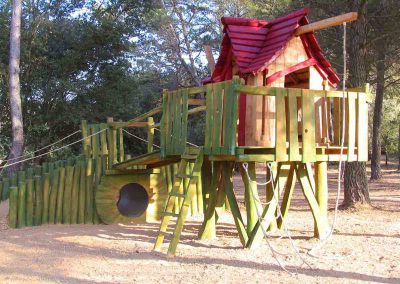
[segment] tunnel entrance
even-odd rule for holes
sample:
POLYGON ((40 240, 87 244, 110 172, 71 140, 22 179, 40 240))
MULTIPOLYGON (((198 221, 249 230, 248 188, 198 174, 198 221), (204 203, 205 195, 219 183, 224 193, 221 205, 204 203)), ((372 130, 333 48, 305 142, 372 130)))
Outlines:
POLYGON ((127 217, 138 217, 142 215, 146 210, 148 206, 149 202, 149 197, 147 192, 144 187, 139 184, 135 183, 130 183, 123 186, 120 190, 119 198, 117 204, 118 209, 121 214, 127 217))

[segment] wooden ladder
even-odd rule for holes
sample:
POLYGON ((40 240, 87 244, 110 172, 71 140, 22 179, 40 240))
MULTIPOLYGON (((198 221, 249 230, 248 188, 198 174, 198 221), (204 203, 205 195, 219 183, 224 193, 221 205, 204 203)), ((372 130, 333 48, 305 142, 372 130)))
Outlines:
POLYGON ((167 254, 171 256, 175 255, 176 250, 188 212, 191 201, 195 193, 195 185, 200 175, 203 162, 203 149, 200 149, 197 155, 192 155, 186 154, 182 155, 178 171, 174 178, 173 188, 169 194, 164 212, 159 230, 155 243, 154 250, 160 250, 166 236, 170 236, 171 238, 167 254), (176 199, 183 200, 179 209, 179 213, 174 213, 173 211, 176 199), (173 233, 167 232, 169 223, 172 222, 170 218, 175 218, 173 233), (190 174, 186 174, 186 170, 188 163, 194 163, 193 167, 190 174), (183 193, 179 191, 184 179, 188 179, 188 182, 185 184, 183 193))

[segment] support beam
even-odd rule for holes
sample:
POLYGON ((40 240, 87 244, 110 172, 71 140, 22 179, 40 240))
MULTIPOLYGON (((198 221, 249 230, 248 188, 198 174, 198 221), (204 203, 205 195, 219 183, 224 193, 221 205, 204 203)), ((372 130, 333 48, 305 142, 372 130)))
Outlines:
POLYGON ((333 17, 319 21, 306 25, 299 27, 295 32, 295 36, 299 36, 306 33, 313 32, 323 29, 342 24, 342 23, 346 22, 350 22, 354 21, 358 19, 358 13, 356 12, 352 12, 348 13, 333 17))

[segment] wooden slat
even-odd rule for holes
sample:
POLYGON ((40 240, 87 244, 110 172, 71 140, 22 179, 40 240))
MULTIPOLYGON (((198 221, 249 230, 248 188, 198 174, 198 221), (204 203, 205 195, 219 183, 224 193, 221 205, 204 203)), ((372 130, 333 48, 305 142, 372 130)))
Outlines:
POLYGON ((302 92, 302 139, 303 137, 302 144, 302 150, 303 148, 302 157, 302 162, 314 162, 316 158, 316 153, 315 130, 315 116, 314 99, 314 95, 309 92, 305 88, 302 92))
POLYGON ((161 119, 160 126, 160 146, 161 156, 164 157, 166 156, 166 145, 167 141, 166 136, 166 131, 168 124, 168 114, 167 110, 168 106, 168 99, 167 92, 165 89, 163 92, 163 115, 161 119))
POLYGON ((188 99, 189 94, 188 93, 188 89, 184 89, 182 92, 182 121, 180 130, 181 132, 181 138, 180 153, 182 153, 183 154, 185 150, 187 138, 188 118, 188 103, 189 97, 188 99))
MULTIPOLYGON (((104 131, 100 133, 101 151, 102 156, 103 155, 107 155, 108 154, 107 139, 107 133, 108 132, 104 131)), ((102 130, 107 128, 107 124, 103 123, 101 124, 100 125, 100 129, 102 130)))
POLYGON ((205 134, 204 153, 207 155, 211 153, 212 142, 213 132, 213 120, 214 118, 212 110, 213 110, 213 86, 210 84, 207 85, 206 101, 206 105, 207 111, 206 110, 205 134))
POLYGON ((357 104, 358 110, 358 114, 357 143, 358 161, 367 161, 368 159, 368 122, 367 124, 368 118, 368 107, 366 95, 365 93, 358 93, 358 100, 357 104))
POLYGON ((288 99, 289 121, 289 157, 290 161, 299 161, 302 159, 301 158, 299 150, 298 131, 298 121, 297 98, 297 94, 302 92, 298 89, 296 90, 289 90, 288 95, 288 99))
POLYGON ((222 154, 231 155, 235 154, 236 139, 237 117, 237 97, 234 91, 233 85, 235 81, 224 81, 224 95, 223 126, 223 148, 222 154))
POLYGON ((347 106, 348 106, 347 112, 348 114, 348 129, 347 127, 348 135, 348 161, 355 161, 357 158, 354 152, 355 148, 356 134, 356 95, 353 93, 349 93, 347 106))
POLYGON ((333 98, 333 125, 334 141, 333 141, 335 145, 340 145, 341 137, 341 103, 339 98, 333 98))
POLYGON ((166 155, 170 155, 172 151, 172 132, 174 120, 174 97, 173 92, 168 92, 168 107, 166 115, 168 118, 168 126, 166 130, 166 155))
POLYGON ((212 137, 212 153, 215 154, 220 154, 221 138, 221 134, 223 119, 222 121, 223 112, 222 105, 223 101, 222 84, 224 83, 218 83, 213 85, 214 90, 213 97, 213 125, 212 129, 213 133, 212 137))
POLYGON ((285 90, 281 89, 275 89, 276 95, 275 93, 276 98, 275 102, 276 108, 276 146, 275 144, 276 152, 276 161, 287 161, 286 140, 286 124, 285 101, 285 90))
POLYGON ((112 122, 108 123, 109 126, 116 129, 120 128, 135 127, 147 127, 147 122, 130 122, 132 121, 124 122, 121 121, 117 122, 112 122))

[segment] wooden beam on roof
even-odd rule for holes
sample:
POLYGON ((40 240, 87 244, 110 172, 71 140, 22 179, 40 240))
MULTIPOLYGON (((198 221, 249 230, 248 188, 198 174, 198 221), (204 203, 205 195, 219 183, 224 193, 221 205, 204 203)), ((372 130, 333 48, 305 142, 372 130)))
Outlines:
POLYGON ((352 12, 348 13, 333 17, 319 21, 309 24, 302 26, 296 29, 295 33, 295 37, 306 33, 313 32, 323 29, 342 24, 346 22, 350 22, 354 21, 358 19, 358 13, 356 12, 352 12))

